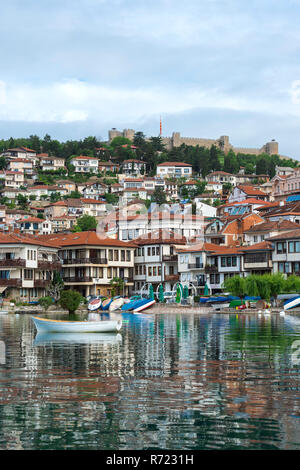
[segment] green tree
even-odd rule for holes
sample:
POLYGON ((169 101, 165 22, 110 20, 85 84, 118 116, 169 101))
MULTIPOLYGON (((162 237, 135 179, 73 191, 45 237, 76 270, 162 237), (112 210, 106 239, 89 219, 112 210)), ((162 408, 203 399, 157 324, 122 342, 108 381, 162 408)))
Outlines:
POLYGON ((69 289, 71 290, 65 290, 61 292, 61 294, 59 302, 62 308, 68 310, 70 315, 75 313, 79 306, 83 298, 79 292, 74 290, 69 289))
POLYGON ((77 224, 73 227, 72 231, 76 232, 87 231, 96 229, 97 225, 97 221, 95 217, 85 214, 77 219, 77 224))
POLYGON ((43 310, 47 311, 49 307, 53 304, 53 299, 49 296, 44 296, 46 297, 41 297, 38 301, 39 305, 40 305, 45 309, 43 310))
POLYGON ((122 292, 125 285, 124 279, 123 279, 119 277, 114 277, 110 280, 110 284, 111 286, 113 291, 117 293, 117 295, 121 295, 122 292))
POLYGON ((224 281, 223 286, 223 287, 225 291, 230 293, 235 296, 237 296, 243 299, 247 292, 246 287, 246 283, 245 278, 239 276, 239 275, 235 275, 237 276, 229 277, 224 281))

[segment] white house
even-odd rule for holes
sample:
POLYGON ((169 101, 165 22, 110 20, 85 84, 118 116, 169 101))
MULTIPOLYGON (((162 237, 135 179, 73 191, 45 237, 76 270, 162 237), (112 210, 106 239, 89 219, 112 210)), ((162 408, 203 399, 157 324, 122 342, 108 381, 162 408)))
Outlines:
POLYGON ((72 158, 70 162, 75 168, 75 172, 78 173, 98 173, 98 159, 94 157, 84 156, 80 155, 82 156, 77 156, 72 158))
POLYGON ((163 162, 165 163, 158 164, 156 174, 158 177, 167 178, 175 177, 178 178, 182 177, 189 178, 192 176, 192 165, 186 163, 176 162, 163 162))

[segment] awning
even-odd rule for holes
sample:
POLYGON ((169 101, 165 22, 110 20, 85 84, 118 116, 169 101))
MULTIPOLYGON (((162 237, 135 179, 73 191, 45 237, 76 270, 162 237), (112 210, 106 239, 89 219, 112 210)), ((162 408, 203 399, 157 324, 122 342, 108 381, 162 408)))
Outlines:
POLYGON ((0 293, 3 293, 4 291, 7 287, 8 286, 3 286, 5 287, 1 286, 0 289, 0 293))

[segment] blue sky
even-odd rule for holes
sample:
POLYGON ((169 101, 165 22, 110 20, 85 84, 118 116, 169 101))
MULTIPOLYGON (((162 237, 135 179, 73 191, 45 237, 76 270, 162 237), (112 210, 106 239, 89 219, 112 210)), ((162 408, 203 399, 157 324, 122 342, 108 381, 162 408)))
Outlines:
POLYGON ((54 138, 64 140, 81 138, 91 134, 106 140, 109 127, 132 128, 143 131, 147 135, 158 135, 160 114, 163 121, 163 134, 167 136, 178 130, 183 136, 215 138, 229 134, 232 145, 259 147, 273 138, 278 139, 280 152, 300 160, 300 31, 298 27, 300 12, 300 0, 189 0, 185 2, 177 0, 23 0, 11 0, 1 6, 0 55, 0 138, 50 134, 54 138))

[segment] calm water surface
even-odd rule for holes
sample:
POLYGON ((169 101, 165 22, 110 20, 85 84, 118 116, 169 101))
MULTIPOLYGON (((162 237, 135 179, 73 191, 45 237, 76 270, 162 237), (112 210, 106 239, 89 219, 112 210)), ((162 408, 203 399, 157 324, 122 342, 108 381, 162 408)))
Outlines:
POLYGON ((300 352, 300 317, 292 316, 259 317, 255 315, 198 315, 170 313, 162 315, 142 315, 122 314, 124 326, 120 334, 49 335, 37 336, 30 315, 0 314, 0 449, 85 449, 90 450, 195 449, 300 449, 300 359, 297 355, 297 346, 300 352))

